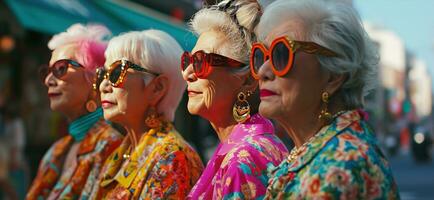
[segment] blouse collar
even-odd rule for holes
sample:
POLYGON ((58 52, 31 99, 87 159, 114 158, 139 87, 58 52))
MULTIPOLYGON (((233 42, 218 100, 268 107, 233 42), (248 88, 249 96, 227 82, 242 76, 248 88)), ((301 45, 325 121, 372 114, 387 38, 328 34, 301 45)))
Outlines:
POLYGON ((219 155, 225 155, 232 149, 239 144, 244 142, 245 138, 257 135, 266 134, 264 133, 274 134, 274 128, 272 122, 258 114, 256 114, 246 121, 246 122, 236 125, 226 141, 221 143, 220 148, 217 153, 219 155))
POLYGON ((317 135, 313 141, 307 145, 307 147, 299 154, 298 158, 291 163, 289 163, 290 167, 289 167, 288 171, 297 171, 311 161, 327 144, 332 138, 340 133, 345 129, 358 121, 362 120, 362 113, 358 110, 352 110, 344 113, 339 116, 329 125, 323 127, 317 134, 317 135))
POLYGON ((107 160, 104 166, 107 170, 104 174, 101 181, 100 186, 105 187, 109 185, 114 181, 118 182, 118 184, 125 188, 129 188, 133 183, 133 181, 137 181, 136 177, 144 166, 142 166, 148 158, 143 155, 145 152, 149 153, 151 145, 156 147, 161 146, 164 140, 159 141, 160 138, 165 138, 170 139, 166 136, 170 133, 177 134, 172 123, 168 121, 162 121, 159 127, 150 129, 147 132, 143 133, 139 140, 138 145, 133 149, 129 149, 131 148, 131 144, 129 139, 125 139, 115 151, 111 155, 107 160), (126 161, 122 156, 130 151, 132 151, 130 157, 126 161))
POLYGON ((100 106, 96 111, 92 112, 80 117, 69 124, 68 130, 70 135, 73 137, 74 141, 78 142, 83 140, 90 129, 103 115, 103 110, 100 106))

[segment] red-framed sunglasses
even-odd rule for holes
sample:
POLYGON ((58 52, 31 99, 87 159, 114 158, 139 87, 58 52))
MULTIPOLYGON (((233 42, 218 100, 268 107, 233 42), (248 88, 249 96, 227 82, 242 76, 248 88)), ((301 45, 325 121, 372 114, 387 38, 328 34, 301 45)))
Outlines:
POLYGON ((311 54, 315 54, 322 55, 330 57, 336 57, 339 55, 327 48, 313 42, 300 41, 290 40, 288 37, 284 36, 275 39, 268 50, 263 44, 259 43, 253 43, 250 56, 250 67, 252 75, 255 79, 259 79, 258 72, 261 66, 269 59, 270 59, 272 70, 276 76, 283 76, 289 72, 293 65, 295 52, 298 50, 311 54))
POLYGON ((83 67, 82 65, 75 61, 70 59, 62 59, 57 61, 50 67, 45 66, 40 69, 39 71, 40 77, 42 82, 44 82, 47 76, 51 73, 58 79, 60 79, 66 74, 69 67, 83 67))
POLYGON ((158 76, 159 74, 146 69, 125 59, 124 59, 113 62, 110 66, 109 69, 104 75, 105 70, 100 68, 96 73, 97 77, 97 79, 96 83, 98 84, 97 87, 99 87, 99 85, 102 81, 102 78, 107 79, 108 79, 112 86, 115 87, 122 87, 123 82, 124 82, 127 71, 130 68, 134 70, 151 74, 155 76, 158 76), (102 74, 104 74, 103 78, 102 74))
POLYGON ((181 59, 181 70, 184 71, 191 63, 193 66, 193 70, 197 78, 206 78, 212 71, 214 67, 227 67, 236 68, 241 67, 247 65, 239 61, 217 54, 213 53, 206 53, 202 50, 200 50, 192 54, 186 51, 182 54, 181 59))

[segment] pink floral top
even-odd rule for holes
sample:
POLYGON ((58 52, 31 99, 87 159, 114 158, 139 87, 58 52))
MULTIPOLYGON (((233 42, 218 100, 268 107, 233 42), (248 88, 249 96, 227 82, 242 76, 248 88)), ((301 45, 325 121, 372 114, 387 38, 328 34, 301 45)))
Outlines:
POLYGON ((187 199, 252 199, 263 198, 266 192, 266 188, 269 177, 268 172, 278 165, 287 156, 288 152, 282 141, 275 135, 272 123, 268 120, 259 115, 255 115, 244 123, 236 126, 226 142, 220 143, 214 154, 208 163, 202 175, 189 194, 187 199))

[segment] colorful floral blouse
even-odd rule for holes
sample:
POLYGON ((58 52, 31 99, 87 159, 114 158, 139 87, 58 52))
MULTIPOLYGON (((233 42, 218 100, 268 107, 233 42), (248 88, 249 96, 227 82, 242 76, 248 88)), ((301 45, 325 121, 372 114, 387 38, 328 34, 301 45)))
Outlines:
POLYGON ((272 123, 259 115, 255 115, 244 123, 236 126, 226 142, 220 143, 214 154, 208 163, 204 172, 190 193, 187 199, 262 199, 265 193, 268 180, 268 171, 278 165, 288 154, 286 147, 275 135, 272 123))
POLYGON ((93 199, 184 199, 192 187, 199 177, 203 169, 202 161, 196 151, 191 147, 187 143, 176 131, 171 124, 167 123, 165 126, 158 129, 151 129, 142 135, 137 145, 129 157, 123 155, 129 155, 130 150, 130 142, 127 138, 112 155, 108 159, 103 168, 100 178, 100 183, 96 185, 90 198, 93 199))
POLYGON ((123 136, 114 129, 101 118, 86 132, 81 141, 76 141, 74 136, 68 135, 62 138, 55 143, 51 147, 44 156, 40 163, 37 175, 32 184, 26 198, 30 200, 37 199, 77 199, 86 195, 90 188, 95 182, 103 164, 108 156, 121 144, 123 136), (74 142, 79 142, 76 158, 78 162, 72 167, 64 169, 64 165, 66 157, 74 142))
POLYGON ((361 117, 361 113, 357 111, 349 111, 336 118, 332 124, 322 128, 312 142, 307 145, 307 148, 301 151, 296 159, 292 162, 285 160, 273 172, 273 176, 270 180, 267 190, 266 199, 399 199, 398 189, 387 161, 377 145, 377 141, 372 131, 361 117))

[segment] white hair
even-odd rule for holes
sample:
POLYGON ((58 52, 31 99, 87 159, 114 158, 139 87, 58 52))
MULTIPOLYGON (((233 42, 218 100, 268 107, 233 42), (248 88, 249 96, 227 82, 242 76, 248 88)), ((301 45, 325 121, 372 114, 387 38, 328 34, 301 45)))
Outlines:
MULTIPOLYGON (((125 33, 111 39, 105 53, 106 58, 116 58, 120 59, 125 58, 134 63, 153 72, 166 75, 168 77, 169 81, 168 93, 163 98, 157 106, 157 111, 162 114, 168 120, 173 121, 176 109, 180 101, 185 90, 186 84, 181 75, 180 70, 180 58, 183 52, 181 47, 174 38, 165 32, 158 30, 146 30, 144 31, 134 31, 125 33)), ((145 80, 148 84, 151 80, 145 80)))
MULTIPOLYGON (((217 31, 223 33, 227 38, 229 46, 225 46, 234 57, 232 58, 245 63, 248 63, 250 49, 252 44, 256 39, 254 31, 261 15, 261 7, 256 0, 239 0, 235 1, 231 0, 224 0, 217 5, 202 9, 195 14, 190 23, 191 29, 198 35, 208 31, 217 31), (229 3, 231 4, 226 10, 222 9, 218 7, 223 7, 229 3)), ((215 50, 219 52, 219 49, 215 50)))
MULTIPOLYGON (((332 73, 349 75, 347 79, 334 97, 341 98, 348 109, 363 107, 363 100, 370 90, 376 86, 376 82, 379 57, 378 58, 377 48, 368 36, 362 25, 360 18, 356 10, 350 4, 340 1, 314 0, 278 0, 267 7, 258 25, 257 33, 259 41, 264 41, 268 34, 275 28, 293 18, 302 21, 305 29, 304 38, 305 40, 314 42, 322 46, 329 48, 339 55, 338 57, 317 56, 321 66, 332 73)), ((292 31, 288 29, 288 34, 292 31)))

